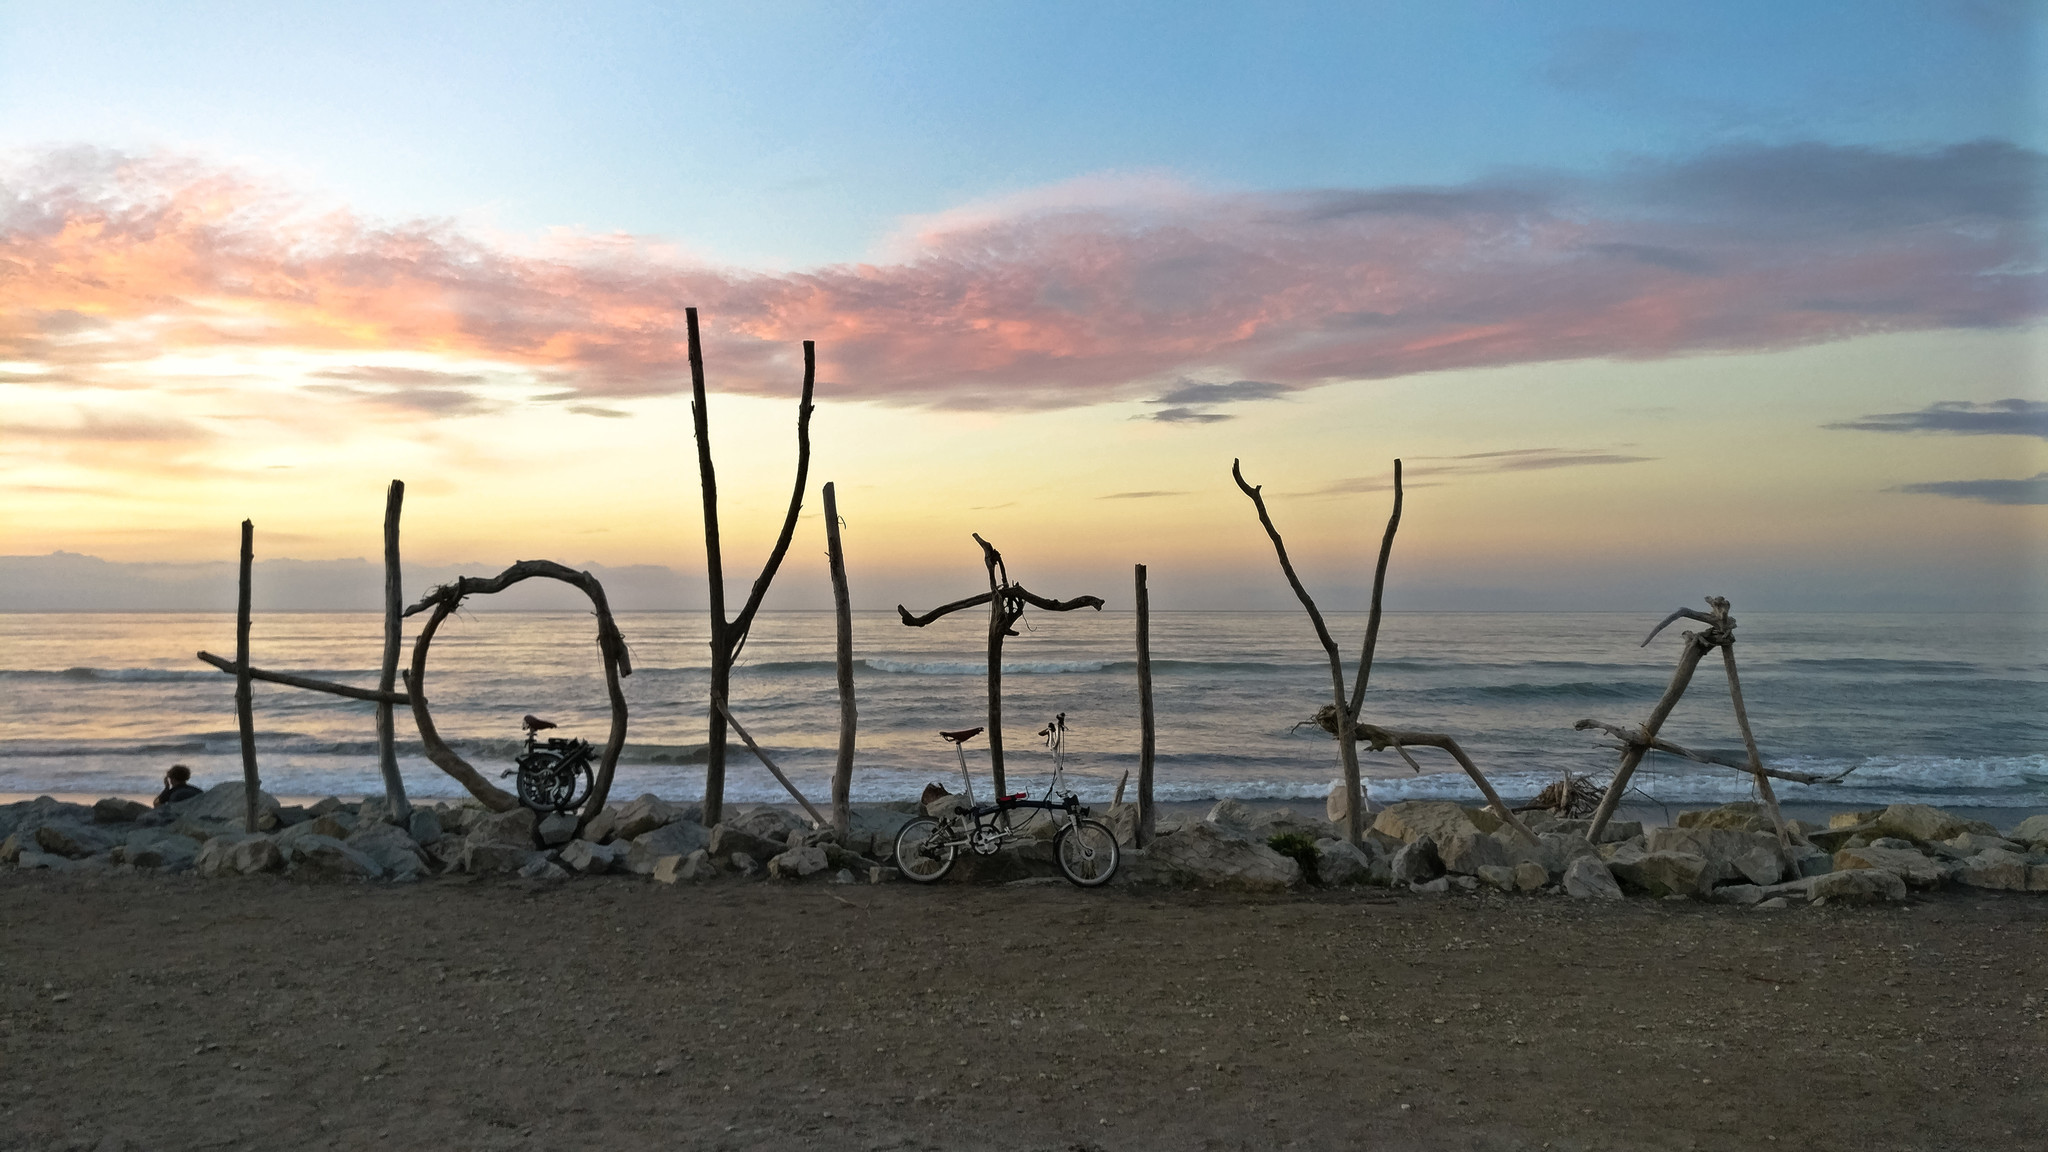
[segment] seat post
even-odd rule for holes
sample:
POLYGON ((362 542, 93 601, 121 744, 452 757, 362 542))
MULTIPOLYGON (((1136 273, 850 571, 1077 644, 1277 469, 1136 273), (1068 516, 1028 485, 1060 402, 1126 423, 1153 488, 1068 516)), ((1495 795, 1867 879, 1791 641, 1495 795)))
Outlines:
POLYGON ((964 739, 955 742, 956 749, 963 778, 966 799, 970 810, 974 805, 971 778, 965 759, 964 739))

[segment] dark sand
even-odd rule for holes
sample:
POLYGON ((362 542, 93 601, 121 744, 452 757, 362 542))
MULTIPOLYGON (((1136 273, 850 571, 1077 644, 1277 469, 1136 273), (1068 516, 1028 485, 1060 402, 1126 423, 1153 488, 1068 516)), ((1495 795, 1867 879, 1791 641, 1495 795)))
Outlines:
POLYGON ((0 873, 0 1148, 1199 1149, 1211 1148, 2034 1149, 2048 1144, 2048 899, 1960 892, 1891 907, 1758 911, 1677 901, 1588 906, 1559 897, 1316 893, 1280 898, 1112 890, 721 883, 673 888, 618 878, 553 883, 449 879, 397 886, 0 873))

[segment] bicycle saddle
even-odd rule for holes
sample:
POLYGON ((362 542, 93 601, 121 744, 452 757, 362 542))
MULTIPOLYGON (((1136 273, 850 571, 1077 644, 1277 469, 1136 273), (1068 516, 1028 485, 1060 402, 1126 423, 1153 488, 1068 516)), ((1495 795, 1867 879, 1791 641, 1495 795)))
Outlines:
POLYGON ((525 730, 531 732, 559 727, 556 723, 544 720, 529 714, 523 717, 522 726, 525 730))
POLYGON ((959 744, 981 733, 984 729, 980 727, 949 731, 942 731, 938 734, 945 740, 959 744))

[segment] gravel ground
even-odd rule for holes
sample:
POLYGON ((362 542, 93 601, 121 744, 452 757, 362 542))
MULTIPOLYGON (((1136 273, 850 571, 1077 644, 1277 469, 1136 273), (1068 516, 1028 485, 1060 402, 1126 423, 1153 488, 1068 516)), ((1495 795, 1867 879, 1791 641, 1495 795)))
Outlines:
POLYGON ((0 1148, 901 1149, 1960 1149, 2048 1147, 2048 899, 1955 892, 1901 906, 1760 911, 1673 901, 1588 906, 1557 897, 1319 893, 1282 897, 1018 888, 719 884, 669 887, 621 879, 539 883, 448 878, 407 886, 0 873, 0 1148))

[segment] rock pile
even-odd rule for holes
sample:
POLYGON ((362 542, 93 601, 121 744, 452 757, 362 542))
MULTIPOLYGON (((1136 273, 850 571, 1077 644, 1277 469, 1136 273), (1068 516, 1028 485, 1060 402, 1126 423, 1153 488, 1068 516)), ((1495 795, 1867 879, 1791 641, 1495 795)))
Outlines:
MULTIPOLYGON (((1286 809, 1260 812, 1226 799, 1199 820, 1162 822, 1151 845, 1137 848, 1133 806, 1115 805, 1102 818, 1125 844, 1117 883, 1279 892, 1310 885, 1560 894, 1579 899, 1616 900, 1631 894, 1777 908, 1797 902, 1875 902, 1952 887, 2048 893, 2048 816, 2030 817, 2007 834, 1924 804, 1836 814, 1825 827, 1793 821, 1787 852, 1757 804, 1736 804, 1681 814, 1671 828, 1612 820, 1597 845, 1588 840, 1589 822, 1529 814, 1533 845, 1489 813, 1444 801, 1404 801, 1377 812, 1362 846, 1345 841, 1341 822, 1286 809)), ((706 828, 697 808, 646 795, 601 812, 577 834, 574 823, 520 809, 495 814, 470 803, 416 808, 401 826, 381 797, 291 807, 258 793, 258 833, 246 832, 244 787, 227 782, 189 801, 157 810, 117 798, 81 806, 44 797, 0 807, 0 864, 68 872, 189 872, 209 878, 272 873, 314 879, 413 881, 448 873, 513 875, 544 880, 615 873, 671 884, 734 877, 796 882, 879 882, 892 878, 895 835, 920 809, 917 803, 857 806, 848 836, 811 828, 783 809, 763 805, 706 828)), ((960 882, 1032 881, 1055 876, 1050 820, 1027 823, 1022 840, 988 857, 964 855, 948 878, 960 882)))

